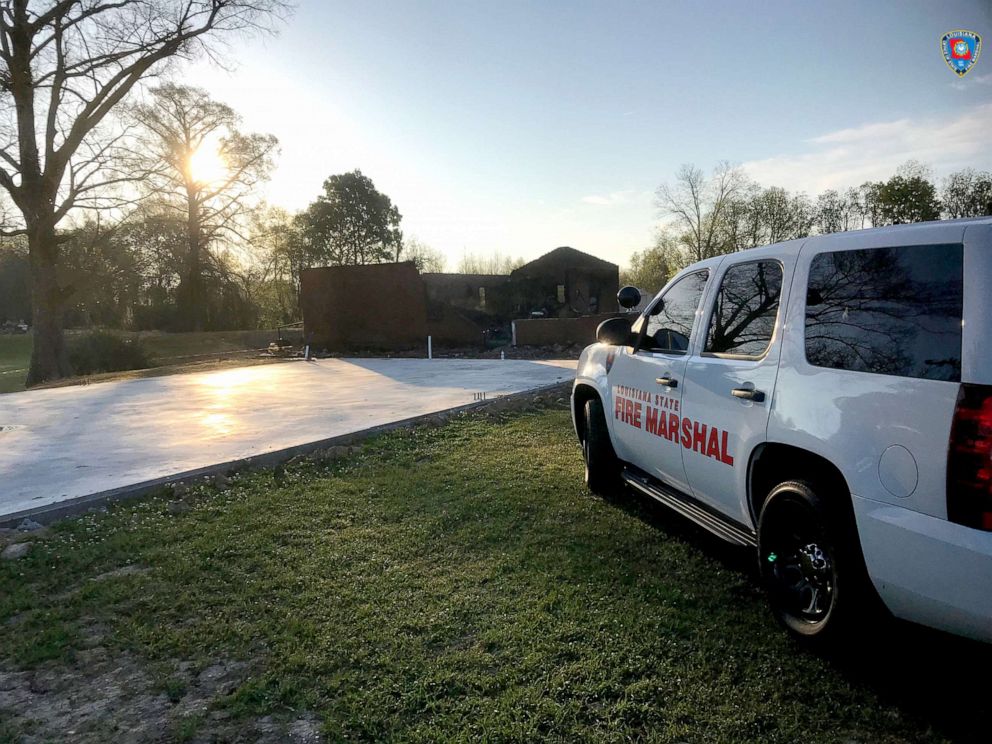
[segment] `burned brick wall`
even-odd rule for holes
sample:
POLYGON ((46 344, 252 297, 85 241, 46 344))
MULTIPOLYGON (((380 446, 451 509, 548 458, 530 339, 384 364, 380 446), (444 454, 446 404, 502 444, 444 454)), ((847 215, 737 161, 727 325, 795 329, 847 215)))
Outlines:
POLYGON ((504 312, 502 299, 508 279, 508 275, 465 274, 452 273, 426 273, 421 276, 427 289, 428 301, 428 313, 431 317, 437 307, 448 306, 499 316, 504 312))
POLYGON ((402 349, 425 345, 427 334, 427 299, 424 284, 413 262, 314 268, 301 273, 301 299, 305 335, 316 349, 325 348, 331 351, 344 351, 362 349, 402 349))
POLYGON ((619 266, 569 247, 560 247, 517 269, 509 276, 517 310, 516 317, 526 317, 534 312, 542 312, 545 317, 574 317, 590 314, 612 313, 618 310, 616 295, 619 288, 619 266))
POLYGON ((545 346, 562 345, 566 346, 576 344, 583 347, 596 342, 596 330, 603 321, 615 317, 626 317, 621 312, 568 318, 546 318, 514 320, 512 337, 514 346, 545 346))
MULTIPOLYGON (((531 317, 570 318, 616 312, 619 266, 569 247, 560 247, 506 275, 448 274, 419 274, 413 262, 317 268, 304 271, 301 278, 301 302, 306 333, 315 347, 336 351, 375 349, 401 349, 425 346, 429 334, 437 345, 476 345, 509 334, 511 320, 531 317)), ((569 338, 586 339, 589 323, 553 327, 535 326, 533 333, 562 342, 569 338)))

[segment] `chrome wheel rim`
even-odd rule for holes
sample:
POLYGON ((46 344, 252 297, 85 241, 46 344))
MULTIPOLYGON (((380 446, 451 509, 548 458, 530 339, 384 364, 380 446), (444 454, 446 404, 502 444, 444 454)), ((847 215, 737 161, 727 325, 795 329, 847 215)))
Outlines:
POLYGON ((775 602, 782 612, 804 623, 815 624, 823 621, 830 612, 836 593, 836 575, 834 561, 830 551, 823 540, 822 530, 807 508, 793 502, 782 506, 769 539, 763 541, 762 560, 775 602))

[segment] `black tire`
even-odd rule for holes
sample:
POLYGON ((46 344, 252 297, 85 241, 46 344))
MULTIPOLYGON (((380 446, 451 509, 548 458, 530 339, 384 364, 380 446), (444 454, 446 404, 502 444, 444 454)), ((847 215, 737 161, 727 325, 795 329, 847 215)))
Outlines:
MULTIPOLYGON (((794 637, 809 645, 831 645, 840 639, 849 637, 855 629, 863 630, 868 621, 874 618, 873 591, 865 569, 852 517, 836 504, 827 502, 821 489, 806 480, 792 480, 781 483, 772 490, 763 505, 758 524, 759 569, 766 594, 775 618, 794 637)), ((848 494, 832 494, 840 498, 848 494)))
POLYGON ((612 445, 607 427, 602 404, 599 398, 595 397, 586 401, 583 408, 582 449, 585 462, 585 482, 591 491, 600 495, 606 495, 616 490, 620 485, 621 464, 616 455, 612 445))

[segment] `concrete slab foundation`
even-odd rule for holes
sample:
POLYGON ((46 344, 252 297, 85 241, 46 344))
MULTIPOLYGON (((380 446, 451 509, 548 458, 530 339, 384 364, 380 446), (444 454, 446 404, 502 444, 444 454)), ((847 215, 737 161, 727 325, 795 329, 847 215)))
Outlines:
POLYGON ((190 374, 33 391, 0 396, 0 523, 28 515, 65 515, 73 505, 84 507, 94 497, 130 493, 247 459, 276 461, 352 434, 467 405, 482 397, 491 398, 565 382, 574 377, 575 361, 372 359, 332 359, 309 362, 299 361, 190 374))

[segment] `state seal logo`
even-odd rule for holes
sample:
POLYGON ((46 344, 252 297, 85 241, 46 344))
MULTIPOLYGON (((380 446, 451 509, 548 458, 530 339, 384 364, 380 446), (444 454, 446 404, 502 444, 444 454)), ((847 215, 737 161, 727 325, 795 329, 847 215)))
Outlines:
POLYGON ((970 71, 977 61, 980 55, 982 46, 982 38, 974 32, 965 30, 956 30, 945 33, 941 38, 940 43, 941 51, 945 61, 950 68, 958 77, 962 77, 970 71))

